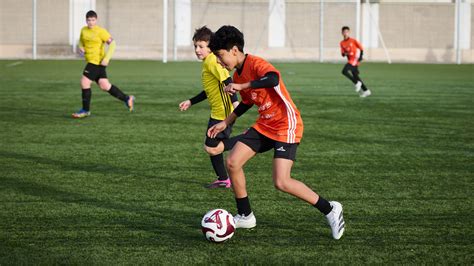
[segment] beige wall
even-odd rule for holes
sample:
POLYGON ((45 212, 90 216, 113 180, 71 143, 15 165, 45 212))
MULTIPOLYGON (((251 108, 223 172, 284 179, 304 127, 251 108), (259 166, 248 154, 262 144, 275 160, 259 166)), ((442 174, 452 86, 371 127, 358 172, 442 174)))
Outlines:
MULTIPOLYGON (((191 31, 206 24, 215 31, 222 25, 233 25, 242 30, 245 36, 246 51, 273 59, 294 60, 319 60, 319 2, 310 0, 288 0, 286 6, 286 27, 285 38, 286 48, 268 48, 268 0, 251 1, 247 0, 192 0, 191 31)), ((393 61, 434 62, 453 62, 455 54, 453 49, 454 13, 454 4, 447 1, 436 3, 397 3, 381 1, 379 11, 379 25, 393 61)), ((99 24, 108 29, 117 42, 117 50, 114 58, 138 58, 161 59, 163 42, 162 31, 162 0, 96 0, 96 10, 99 16, 99 24)), ((32 28, 32 0, 0 0, 0 58, 31 58, 32 28)), ((69 41, 69 0, 38 0, 38 58, 74 58, 69 41)), ((345 1, 327 0, 325 5, 324 30, 324 59, 330 61, 344 60, 340 57, 338 45, 341 38, 340 29, 344 24, 351 27, 355 37, 355 1, 345 1)), ((173 0, 169 2, 168 25, 168 58, 173 59, 173 25, 174 19, 173 0)), ((178 48, 177 60, 195 60, 192 47, 191 36, 188 36, 190 45, 178 48)), ((366 49, 367 60, 378 61, 386 60, 383 48, 366 49)), ((473 63, 473 49, 463 51, 463 61, 473 63)), ((474 47, 474 26, 471 26, 471 47, 474 47)), ((474 25, 474 14, 471 15, 471 25, 474 25)))

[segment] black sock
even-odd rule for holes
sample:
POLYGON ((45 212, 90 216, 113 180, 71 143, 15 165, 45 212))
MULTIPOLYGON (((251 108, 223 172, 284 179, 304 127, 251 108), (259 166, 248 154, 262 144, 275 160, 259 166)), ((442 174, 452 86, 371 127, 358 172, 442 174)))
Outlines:
POLYGON ((247 216, 252 212, 251 209, 248 197, 244 197, 246 198, 236 198, 237 207, 238 211, 238 214, 242 215, 247 216))
POLYGON ((90 110, 91 94, 91 89, 89 88, 85 89, 82 89, 82 109, 86 111, 88 111, 90 110))
POLYGON ((125 102, 126 101, 128 100, 128 95, 124 94, 119 88, 114 85, 113 84, 108 92, 110 92, 108 93, 120 100, 125 102))
POLYGON ((332 208, 332 207, 329 202, 325 199, 321 197, 319 197, 319 200, 313 206, 315 207, 321 212, 325 215, 329 214, 331 212, 332 208))
POLYGON ((228 176, 224 163, 223 154, 218 154, 220 155, 210 156, 210 157, 213 168, 219 180, 225 180, 229 177, 228 176))
MULTIPOLYGON (((362 87, 361 87, 363 91, 367 91, 369 89, 364 85, 366 84, 362 83, 362 87)), ((361 82, 362 82, 362 81, 361 80, 361 82)))
POLYGON ((239 135, 228 139, 224 139, 223 141, 224 147, 224 151, 227 151, 232 149, 242 136, 243 135, 239 135))

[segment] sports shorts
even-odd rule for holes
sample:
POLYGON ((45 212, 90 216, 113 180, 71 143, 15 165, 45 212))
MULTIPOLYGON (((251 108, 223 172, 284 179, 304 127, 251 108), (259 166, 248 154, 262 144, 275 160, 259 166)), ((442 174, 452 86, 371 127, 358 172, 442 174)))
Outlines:
POLYGON ((243 135, 239 140, 250 148, 257 153, 263 153, 271 149, 274 149, 274 154, 273 158, 282 158, 291 160, 296 162, 296 153, 299 143, 287 143, 274 140, 267 137, 251 127, 243 135))
POLYGON ((103 78, 107 78, 106 70, 106 66, 91 64, 93 63, 88 63, 85 68, 83 72, 83 75, 87 77, 89 79, 93 81, 98 82, 99 79, 103 78))

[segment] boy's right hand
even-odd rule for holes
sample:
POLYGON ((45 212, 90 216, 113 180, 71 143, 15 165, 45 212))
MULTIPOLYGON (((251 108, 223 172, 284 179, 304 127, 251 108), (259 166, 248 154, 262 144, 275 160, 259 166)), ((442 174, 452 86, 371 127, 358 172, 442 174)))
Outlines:
POLYGON ((190 100, 186 100, 182 102, 179 105, 180 111, 185 111, 191 106, 191 102, 190 100))
POLYGON ((221 132, 226 129, 227 125, 224 120, 221 122, 216 124, 210 128, 208 130, 207 134, 210 138, 214 138, 221 132))
POLYGON ((81 57, 84 56, 85 52, 85 49, 83 47, 79 47, 78 52, 78 53, 81 57))

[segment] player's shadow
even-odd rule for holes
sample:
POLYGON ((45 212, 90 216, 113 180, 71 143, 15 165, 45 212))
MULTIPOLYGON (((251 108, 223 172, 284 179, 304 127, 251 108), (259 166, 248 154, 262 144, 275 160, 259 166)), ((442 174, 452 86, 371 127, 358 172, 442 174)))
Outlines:
MULTIPOLYGON (((126 168, 108 165, 104 164, 90 163, 79 164, 81 163, 68 162, 65 160, 57 160, 31 155, 22 154, 13 152, 0 151, 0 157, 10 158, 14 159, 33 163, 37 163, 59 167, 66 171, 81 171, 93 173, 97 173, 107 175, 130 176, 139 176, 140 178, 155 179, 159 179, 161 180, 166 179, 171 182, 175 182, 182 183, 188 186, 190 183, 201 184, 200 182, 190 179, 182 180, 184 179, 171 178, 161 175, 152 175, 141 172, 134 171, 126 168)), ((166 172, 165 169, 156 167, 158 168, 149 168, 148 171, 155 171, 159 173, 166 172)))
MULTIPOLYGON (((150 232, 155 236, 142 239, 138 237, 131 240, 123 245, 139 245, 143 246, 154 245, 162 245, 164 241, 202 241, 202 235, 198 233, 200 217, 200 213, 179 209, 179 211, 175 209, 162 204, 158 201, 156 207, 152 208, 146 207, 140 202, 136 202, 126 203, 109 201, 88 196, 75 192, 61 190, 53 186, 19 178, 0 177, 2 189, 12 190, 22 194, 39 198, 41 202, 55 201, 64 203, 68 206, 77 210, 77 205, 84 207, 92 207, 98 214, 96 220, 93 218, 82 218, 83 214, 72 210, 70 215, 53 219, 46 217, 34 217, 35 224, 42 224, 56 228, 61 228, 66 225, 83 227, 89 225, 93 231, 95 226, 102 229, 105 224, 111 228, 122 226, 127 228, 131 231, 143 231, 150 232), (115 214, 100 215, 100 209, 105 209, 115 214), (184 230, 187 228, 197 230, 184 230)), ((100 236, 97 236, 97 241, 101 241, 100 236)))

